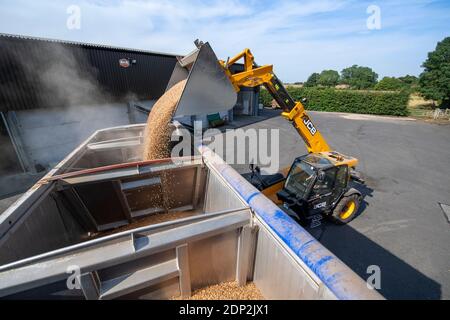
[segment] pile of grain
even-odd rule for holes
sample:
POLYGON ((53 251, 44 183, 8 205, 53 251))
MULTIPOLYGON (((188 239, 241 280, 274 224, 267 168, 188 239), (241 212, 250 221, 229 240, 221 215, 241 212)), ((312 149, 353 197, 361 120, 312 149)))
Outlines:
MULTIPOLYGON (((241 287, 236 284, 238 283, 234 282, 226 282, 219 284, 200 289, 194 291, 192 295, 189 299, 192 300, 264 300, 264 298, 257 287, 253 282, 248 283, 244 286, 241 287)), ((173 299, 181 299, 179 296, 173 299)))
POLYGON ((170 123, 175 110, 175 108, 180 98, 187 80, 184 80, 179 82, 167 91, 164 94, 153 106, 148 118, 144 136, 144 141, 143 160, 150 160, 166 158, 170 158, 170 141, 172 130, 170 123))

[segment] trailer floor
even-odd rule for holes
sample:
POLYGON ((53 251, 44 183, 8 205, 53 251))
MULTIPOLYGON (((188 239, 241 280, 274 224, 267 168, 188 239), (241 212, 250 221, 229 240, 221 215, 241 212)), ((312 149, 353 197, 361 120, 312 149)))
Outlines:
MULTIPOLYGON (((381 271, 381 284, 380 293, 389 299, 450 299, 450 225, 439 203, 450 204, 450 125, 440 125, 388 117, 330 113, 311 112, 311 117, 331 146, 336 150, 357 157, 360 162, 358 168, 366 179, 366 185, 360 188, 365 197, 358 217, 347 225, 339 226, 326 222, 322 230, 311 230, 312 234, 363 278, 367 279, 370 275, 366 269, 372 265, 379 266, 381 271)), ((294 158, 306 153, 306 148, 290 123, 280 117, 275 117, 243 128, 278 128, 280 132, 279 150, 280 160, 280 167, 290 166, 294 158)), ((232 165, 240 172, 248 172, 248 165, 232 165)))
MULTIPOLYGON (((254 283, 252 282, 247 283, 245 286, 239 287, 236 282, 226 282, 215 285, 210 286, 196 290, 192 294, 192 296, 187 300, 264 300, 264 298, 254 283)), ((179 297, 172 298, 176 300, 182 299, 179 297)))

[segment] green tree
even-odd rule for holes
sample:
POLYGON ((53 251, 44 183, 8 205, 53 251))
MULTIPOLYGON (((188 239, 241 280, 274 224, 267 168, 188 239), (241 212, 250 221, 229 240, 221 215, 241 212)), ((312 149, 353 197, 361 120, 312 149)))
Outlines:
POLYGON ((344 84, 349 84, 352 88, 357 89, 366 89, 371 88, 377 83, 378 74, 374 72, 371 68, 356 65, 346 68, 341 71, 341 82, 344 84))
POLYGON ((406 75, 406 76, 399 77, 398 79, 406 85, 410 86, 411 87, 418 85, 419 80, 418 77, 410 75, 406 75))
POLYGON ((337 71, 333 70, 325 70, 321 72, 318 80, 318 84, 323 86, 330 87, 337 85, 339 82, 339 74, 337 71))
POLYGON ((375 90, 394 91, 404 89, 405 85, 400 79, 393 77, 384 77, 383 79, 378 82, 375 86, 375 90))
POLYGON ((419 78, 420 91, 425 98, 436 100, 440 103, 441 107, 450 107, 450 37, 447 37, 437 44, 436 49, 428 54, 428 58, 422 65, 424 71, 419 78))
POLYGON ((306 82, 304 84, 305 87, 313 87, 318 85, 318 81, 320 76, 319 73, 312 73, 308 78, 306 82))

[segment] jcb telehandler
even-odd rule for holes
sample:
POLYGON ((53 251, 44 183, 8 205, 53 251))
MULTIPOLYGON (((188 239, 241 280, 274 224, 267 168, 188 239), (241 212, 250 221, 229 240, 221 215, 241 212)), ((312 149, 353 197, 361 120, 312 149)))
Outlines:
POLYGON ((189 78, 177 107, 176 115, 206 114, 215 111, 231 109, 235 102, 235 95, 243 87, 264 86, 282 109, 281 116, 291 122, 305 143, 308 153, 295 159, 291 167, 283 170, 286 174, 262 175, 259 168, 250 164, 251 173, 242 175, 259 190, 278 204, 283 205, 287 212, 301 223, 314 227, 320 225, 323 217, 327 217, 339 224, 345 224, 352 220, 357 214, 362 198, 361 192, 352 187, 353 181, 364 182, 354 170, 358 162, 356 158, 348 156, 332 150, 307 114, 302 103, 293 100, 279 79, 274 74, 272 65, 257 66, 250 50, 246 49, 234 57, 225 61, 218 60, 208 43, 196 42, 197 50, 180 60, 171 79, 189 78), (243 59, 243 71, 233 73, 231 66, 243 59))

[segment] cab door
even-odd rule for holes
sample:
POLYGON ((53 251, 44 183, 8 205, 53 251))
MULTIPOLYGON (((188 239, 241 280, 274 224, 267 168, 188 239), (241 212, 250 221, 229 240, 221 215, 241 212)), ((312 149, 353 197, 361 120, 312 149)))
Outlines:
POLYGON ((332 196, 331 203, 331 208, 329 209, 333 209, 344 193, 346 192, 348 184, 349 178, 349 169, 347 165, 341 165, 335 168, 337 168, 336 178, 332 196))
POLYGON ((335 195, 334 188, 335 190, 336 176, 338 171, 338 167, 331 167, 319 173, 313 186, 310 192, 308 201, 309 213, 310 216, 315 215, 321 213, 330 209, 334 201, 335 195))

